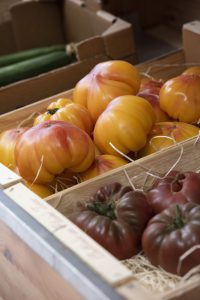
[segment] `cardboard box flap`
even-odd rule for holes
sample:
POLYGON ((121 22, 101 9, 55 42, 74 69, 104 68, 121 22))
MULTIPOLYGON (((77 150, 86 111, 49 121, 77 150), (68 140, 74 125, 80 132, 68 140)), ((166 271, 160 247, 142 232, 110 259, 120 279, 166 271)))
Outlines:
POLYGON ((30 1, 26 2, 21 2, 11 6, 10 10, 17 49, 22 50, 39 47, 47 46, 56 44, 60 44, 65 42, 64 33, 62 23, 62 18, 61 9, 59 5, 55 2, 47 2, 30 1))
POLYGON ((97 15, 106 20, 111 24, 115 22, 116 22, 117 19, 118 18, 113 15, 107 12, 102 10, 98 10, 96 13, 97 15))
POLYGON ((11 21, 7 21, 5 22, 0 24, 0 55, 2 55, 12 53, 16 51, 17 50, 16 48, 13 31, 12 25, 11 21))
POLYGON ((103 18, 92 11, 85 6, 80 6, 81 2, 78 2, 74 0, 65 0, 63 4, 63 16, 64 28, 66 40, 73 42, 79 42, 83 40, 97 35, 101 35, 105 31, 108 29, 111 23, 107 19, 103 18))
POLYGON ((196 20, 197 21, 190 22, 183 25, 183 33, 182 31, 183 39, 183 44, 186 62, 191 63, 200 63, 200 54, 199 56, 200 50, 200 21, 196 20))
POLYGON ((106 55, 104 41, 102 37, 98 36, 95 37, 91 38, 90 38, 83 41, 75 45, 77 55, 77 59, 81 61, 85 59, 90 59, 88 58, 99 56, 106 55))
POLYGON ((100 0, 85 0, 85 5, 89 8, 94 11, 97 11, 102 9, 102 4, 100 0))
POLYGON ((132 26, 127 22, 117 18, 113 25, 108 28, 102 35, 104 39, 107 54, 109 58, 115 59, 120 58, 118 57, 124 58, 131 55, 135 52, 136 46, 134 38, 134 34, 132 26))

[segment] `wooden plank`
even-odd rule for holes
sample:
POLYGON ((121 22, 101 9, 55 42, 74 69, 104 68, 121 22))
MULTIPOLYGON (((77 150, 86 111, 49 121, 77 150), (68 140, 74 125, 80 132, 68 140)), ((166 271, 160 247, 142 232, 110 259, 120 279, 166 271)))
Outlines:
POLYGON ((174 52, 146 62, 141 64, 137 65, 137 67, 141 73, 147 74, 158 79, 163 79, 164 81, 169 79, 180 74, 185 70, 188 65, 185 61, 185 57, 183 49, 178 50, 174 52))
POLYGON ((90 195, 101 186, 103 186, 108 183, 117 181, 124 185, 128 185, 130 184, 127 178, 127 173, 133 184, 138 188, 142 188, 145 181, 145 187, 149 187, 155 178, 153 175, 148 175, 147 173, 158 175, 160 174, 160 176, 174 167, 182 171, 192 170, 197 171, 200 167, 200 140, 198 143, 196 137, 188 140, 171 147, 137 160, 126 165, 84 182, 60 192, 46 198, 46 201, 64 214, 67 215, 75 209, 77 203, 87 201, 90 195))
POLYGON ((28 189, 22 184, 20 183, 3 191, 6 194, 25 210, 41 224, 60 240, 62 241, 64 245, 70 249, 84 261, 88 265, 111 285, 116 286, 121 282, 126 281, 133 277, 130 271, 115 258, 91 238, 65 217, 28 189), (110 271, 107 272, 108 265, 110 271))
POLYGON ((164 295, 163 296, 162 300, 199 300, 200 290, 200 275, 198 274, 188 281, 182 281, 176 289, 172 291, 168 292, 164 295))
POLYGON ((24 299, 29 300, 53 300, 57 299, 62 300, 66 300, 66 294, 68 299, 80 300, 83 299, 77 291, 73 289, 71 285, 62 278, 42 259, 36 254, 4 224, 0 221, 0 272, 1 276, 0 285, 0 295, 6 300, 20 300, 24 299))
POLYGON ((134 280, 131 281, 117 288, 117 291, 124 297, 128 300, 140 300, 138 299, 144 300, 142 299, 151 300, 161 300, 161 299, 160 295, 156 294, 151 291, 146 289, 139 284, 134 280))
POLYGON ((1 189, 9 187, 11 185, 15 184, 20 181, 21 181, 21 177, 17 175, 17 174, 13 172, 2 164, 1 162, 0 164, 0 187, 1 189))

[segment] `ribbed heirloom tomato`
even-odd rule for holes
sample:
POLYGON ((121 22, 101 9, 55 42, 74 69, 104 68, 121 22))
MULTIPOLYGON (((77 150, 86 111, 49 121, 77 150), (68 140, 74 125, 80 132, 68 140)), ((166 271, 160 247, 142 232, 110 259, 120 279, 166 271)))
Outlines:
POLYGON ((183 172, 177 171, 175 170, 170 172, 167 176, 162 179, 157 180, 147 194, 148 201, 155 213, 158 213, 165 209, 174 204, 183 204, 187 202, 192 202, 200 204, 200 174, 191 171, 183 172))
POLYGON ((68 216, 71 221, 72 221, 101 245, 119 259, 124 259, 129 258, 137 253, 140 248, 141 236, 145 226, 151 216, 151 210, 146 200, 145 193, 133 191, 131 187, 128 186, 124 187, 118 183, 111 183, 99 188, 93 196, 87 202, 83 204, 81 211, 76 212, 68 216))
POLYGON ((194 247, 200 244, 200 205, 192 203, 188 203, 183 205, 174 205, 153 217, 149 222, 142 236, 142 246, 145 254, 153 265, 160 266, 167 271, 179 275, 183 275, 192 268, 200 264, 200 250, 198 247, 195 251, 194 247), (181 263, 180 257, 190 250, 191 251, 181 263), (192 247, 194 251, 191 252, 192 247))
POLYGON ((160 106, 164 111, 168 113, 169 116, 182 122, 189 123, 195 123, 199 121, 200 117, 200 76, 196 73, 192 74, 183 74, 167 81, 162 87, 160 91, 160 106))
POLYGON ((110 102, 106 109, 99 117, 95 125, 94 132, 94 140, 99 150, 103 153, 108 154, 119 155, 115 149, 113 149, 110 143, 119 150, 125 154, 126 154, 132 151, 134 152, 140 150, 145 144, 147 139, 147 135, 150 131, 155 121, 155 114, 151 105, 148 101, 140 97, 128 95, 119 97, 110 102))
POLYGON ((63 173, 64 169, 68 169, 74 172, 81 172, 86 170, 93 162, 95 155, 95 147, 89 135, 81 129, 73 125, 63 121, 46 121, 34 126, 21 135, 16 144, 15 151, 17 166, 22 177, 30 182, 40 183, 51 182, 56 174, 63 173))
POLYGON ((34 125, 36 125, 42 122, 50 120, 58 121, 59 120, 68 122, 82 129, 88 133, 89 134, 91 134, 93 129, 93 123, 90 115, 88 110, 83 106, 77 103, 75 103, 71 100, 66 98, 60 98, 56 101, 51 103, 48 107, 46 112, 37 116, 35 120, 34 121, 34 125))
POLYGON ((98 117, 105 109, 109 103, 111 101, 115 98, 122 95, 135 95, 139 90, 140 82, 140 78, 139 71, 131 64, 125 61, 115 60, 113 61, 109 61, 97 64, 91 71, 91 72, 78 82, 74 89, 73 98, 74 102, 81 104, 87 108, 88 108, 94 122, 96 121, 98 117))

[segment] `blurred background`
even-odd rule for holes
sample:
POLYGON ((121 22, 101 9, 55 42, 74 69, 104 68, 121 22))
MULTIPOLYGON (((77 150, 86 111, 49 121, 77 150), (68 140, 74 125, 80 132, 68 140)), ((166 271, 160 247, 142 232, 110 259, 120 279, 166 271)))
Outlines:
MULTIPOLYGON (((139 63, 141 62, 169 52, 181 47, 182 45, 181 33, 182 25, 187 22, 200 18, 200 0, 161 0, 163 1, 157 0, 122 0, 84 0, 87 2, 93 2, 93 6, 97 6, 129 22, 133 25, 134 35, 136 42, 139 63)), ((0 22, 4 22, 10 19, 9 7, 18 2, 26 2, 21 0, 0 0, 0 22)), ((62 0, 57 0, 57 2, 62 2, 62 0)))

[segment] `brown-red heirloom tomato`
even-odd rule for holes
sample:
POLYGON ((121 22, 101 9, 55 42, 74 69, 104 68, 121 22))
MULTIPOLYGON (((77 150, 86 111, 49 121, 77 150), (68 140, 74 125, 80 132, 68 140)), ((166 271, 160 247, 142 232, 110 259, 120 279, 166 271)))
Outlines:
POLYGON ((155 213, 158 213, 173 204, 183 204, 187 202, 192 202, 200 204, 200 174, 191 171, 183 172, 175 171, 171 171, 167 176, 162 179, 157 180, 153 186, 147 194, 148 201, 152 208, 155 213))
POLYGON ((139 251, 142 233, 147 223, 151 216, 151 209, 147 202, 145 194, 141 192, 133 191, 131 187, 126 186, 124 187, 119 183, 110 183, 98 189, 95 194, 90 197, 89 201, 84 204, 81 210, 70 215, 69 218, 72 221, 95 240, 111 253, 119 259, 126 259, 131 257, 139 251))
POLYGON ((153 217, 149 222, 142 236, 142 246, 145 254, 152 264, 156 266, 160 266, 167 271, 175 274, 182 275, 186 274, 189 270, 199 264, 200 264, 200 249, 194 249, 196 245, 200 245, 200 205, 191 202, 183 205, 174 205, 153 217), (193 247, 194 251, 184 259, 180 259, 181 256, 193 247))

